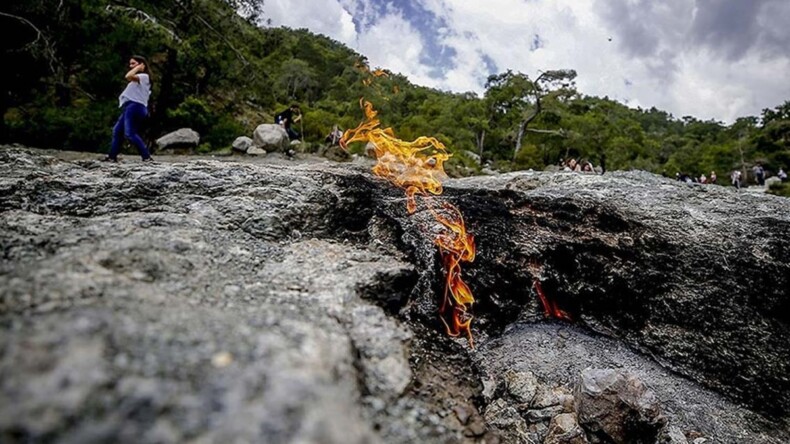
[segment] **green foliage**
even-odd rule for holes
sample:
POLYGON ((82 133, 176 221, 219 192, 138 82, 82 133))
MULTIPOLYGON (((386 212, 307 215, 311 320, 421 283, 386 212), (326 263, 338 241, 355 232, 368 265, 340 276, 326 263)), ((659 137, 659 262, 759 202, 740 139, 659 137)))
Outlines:
POLYGON ((209 105, 204 101, 195 97, 188 97, 174 109, 166 111, 171 128, 175 129, 187 127, 193 129, 202 135, 207 134, 209 129, 213 127, 217 119, 209 105))

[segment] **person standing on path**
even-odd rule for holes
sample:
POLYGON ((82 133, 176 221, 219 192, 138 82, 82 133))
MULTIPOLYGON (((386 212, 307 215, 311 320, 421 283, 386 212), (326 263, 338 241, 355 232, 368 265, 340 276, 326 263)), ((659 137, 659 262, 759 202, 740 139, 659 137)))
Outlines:
POLYGON ((151 93, 152 78, 147 61, 144 57, 135 55, 129 61, 129 69, 124 78, 129 82, 119 97, 119 105, 121 109, 121 114, 114 126, 111 149, 104 161, 116 162, 121 149, 124 138, 136 147, 143 161, 152 161, 149 151, 139 134, 140 127, 148 115, 148 104, 151 93))

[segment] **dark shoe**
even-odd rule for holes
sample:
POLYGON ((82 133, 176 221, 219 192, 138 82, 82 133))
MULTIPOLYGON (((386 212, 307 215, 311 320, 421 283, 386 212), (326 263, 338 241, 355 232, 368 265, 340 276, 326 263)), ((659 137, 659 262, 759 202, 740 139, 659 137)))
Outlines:
POLYGON ((153 158, 151 157, 147 157, 149 158, 142 159, 142 162, 148 162, 153 163, 155 162, 153 158))
POLYGON ((108 156, 105 157, 101 159, 102 162, 106 162, 117 163, 118 161, 118 159, 116 158, 112 158, 108 156))

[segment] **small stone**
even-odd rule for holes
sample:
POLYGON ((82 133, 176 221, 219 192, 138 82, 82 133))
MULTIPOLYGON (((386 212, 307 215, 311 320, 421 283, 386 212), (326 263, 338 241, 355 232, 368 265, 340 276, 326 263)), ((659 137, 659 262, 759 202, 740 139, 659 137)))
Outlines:
POLYGON ((217 368, 225 368, 233 362, 233 357, 231 353, 224 351, 215 354, 211 360, 212 365, 217 368))
POLYGON ((529 410, 526 415, 527 421, 534 423, 546 421, 559 414, 563 413, 564 409, 561 405, 557 405, 535 410, 529 410))
POLYGON ((576 415, 568 413, 564 413, 553 417, 549 426, 548 434, 544 441, 544 444, 587 444, 588 441, 584 432, 577 420, 576 415))
POLYGON ((485 425, 481 420, 477 418, 471 422, 464 430, 464 436, 469 437, 475 437, 482 436, 486 431, 485 425))
POLYGON ((466 406, 460 405, 453 408, 453 411, 458 419, 462 425, 466 425, 471 417, 471 411, 466 406))
POLYGON ((254 146, 250 146, 246 151, 247 155, 263 156, 267 155, 267 151, 263 149, 254 146))

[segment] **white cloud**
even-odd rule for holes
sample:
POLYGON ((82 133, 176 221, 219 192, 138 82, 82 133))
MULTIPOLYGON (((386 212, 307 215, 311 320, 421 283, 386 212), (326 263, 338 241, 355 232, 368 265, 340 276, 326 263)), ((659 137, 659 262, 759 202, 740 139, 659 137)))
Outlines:
MULTIPOLYGON (((775 106, 790 98, 790 82, 786 81, 790 58, 788 52, 747 51, 737 60, 728 60, 734 52, 715 47, 715 40, 693 38, 701 32, 695 19, 701 11, 689 0, 671 0, 671 5, 629 0, 576 0, 572 2, 557 0, 490 0, 483 2, 460 0, 412 0, 447 23, 442 29, 416 29, 398 8, 401 3, 379 0, 267 0, 264 11, 274 24, 297 28, 304 27, 339 40, 366 56, 372 64, 405 74, 415 83, 459 92, 474 91, 481 93, 488 72, 484 59, 491 59, 500 72, 510 68, 534 76, 541 70, 571 68, 578 71, 577 85, 583 94, 612 97, 633 106, 656 107, 680 116, 688 115, 731 122, 738 116, 759 114, 762 108, 775 106), (456 55, 439 78, 431 77, 432 67, 424 62, 429 39, 453 49, 456 55), (530 51, 535 35, 539 35, 542 47, 530 51), (385 7, 375 8, 374 1, 385 7)), ((778 31, 755 37, 755 41, 771 41, 774 48, 790 46, 787 34, 778 31)), ((769 0, 777 17, 790 11, 774 0, 769 0)), ((727 28, 708 21, 705 25, 717 33, 727 28)), ((761 23, 766 21, 767 7, 757 17, 761 23)))

